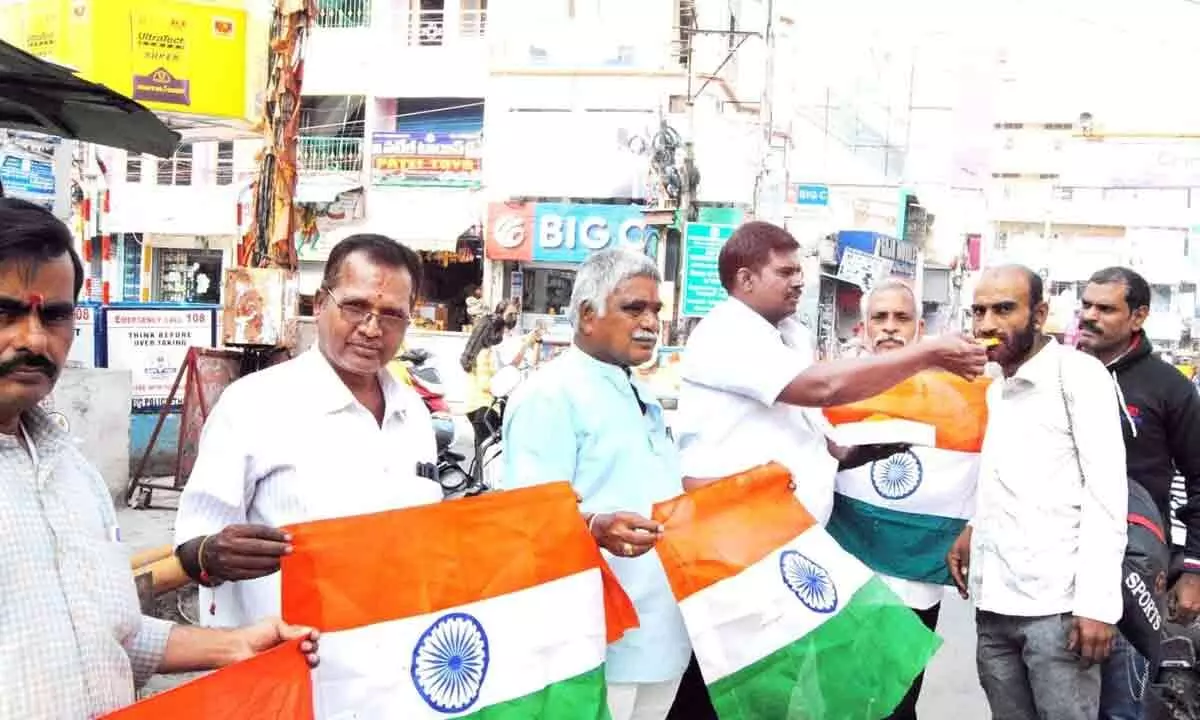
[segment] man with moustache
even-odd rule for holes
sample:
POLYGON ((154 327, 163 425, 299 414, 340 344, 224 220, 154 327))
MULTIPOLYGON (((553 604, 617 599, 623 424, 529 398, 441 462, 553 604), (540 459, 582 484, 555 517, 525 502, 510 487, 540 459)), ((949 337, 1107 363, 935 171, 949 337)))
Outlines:
MULTIPOLYGON (((1117 381, 1121 394, 1121 423, 1124 436, 1128 477, 1146 489, 1157 505, 1163 521, 1169 525, 1171 514, 1171 485, 1177 472, 1185 478, 1188 502, 1180 515, 1188 529, 1182 567, 1183 573, 1175 586, 1177 620, 1187 625, 1200 613, 1200 416, 1200 399, 1189 380, 1173 366, 1156 356, 1143 326, 1150 309, 1150 287, 1144 277, 1127 267, 1109 267, 1093 274, 1084 290, 1080 318, 1079 348, 1100 360, 1117 381)), ((1142 696, 1147 684, 1147 662, 1119 633, 1104 668, 1100 720, 1138 720, 1143 716, 1142 696)))
POLYGON ((107 487, 70 438, 38 405, 50 393, 69 354, 75 331, 75 305, 85 274, 67 227, 46 210, 25 201, 0 198, 0 514, 4 539, 0 552, 0 595, 4 600, 0 625, 5 641, 0 650, 0 718, 93 718, 135 702, 135 691, 153 674, 215 669, 239 661, 289 639, 309 636, 301 646, 315 664, 315 632, 268 619, 246 629, 220 631, 186 627, 142 615, 132 576, 128 548, 121 543, 117 518, 107 487))
POLYGON ((711 310, 691 333, 681 363, 681 384, 676 429, 685 479, 693 486, 775 460, 789 468, 796 480, 796 495, 822 524, 831 512, 837 460, 829 454, 821 420, 803 409, 827 407, 866 399, 925 369, 940 368, 971 378, 980 375, 985 363, 984 349, 968 338, 949 334, 889 353, 815 363, 806 330, 793 318, 804 286, 799 244, 787 230, 758 220, 740 226, 722 248, 718 260, 720 279, 730 297, 711 310))
POLYGON ((977 661, 981 682, 996 720, 1094 720, 1100 711, 1100 664, 1109 656, 1115 625, 1122 617, 1122 564, 1127 541, 1126 524, 1128 493, 1117 391, 1104 366, 1093 357, 1065 347, 1042 333, 1048 310, 1041 277, 1024 266, 1002 266, 985 271, 976 287, 972 309, 975 335, 1000 341, 987 351, 1004 374, 988 388, 989 419, 982 451, 976 513, 948 555, 949 569, 963 596, 973 598, 977 613, 977 661))
MULTIPOLYGON (((794 317, 804 285, 799 243, 785 229, 759 221, 744 224, 733 233, 720 252, 718 266, 721 282, 730 297, 712 309, 691 332, 682 358, 679 406, 675 425, 685 486, 690 488, 773 461, 781 462, 794 475, 796 496, 820 523, 826 523, 832 510, 838 460, 829 452, 823 417, 811 410, 868 399, 924 369, 939 368, 970 378, 979 376, 985 364, 985 353, 977 343, 958 335, 947 335, 884 354, 815 363, 808 332, 794 317)), ((714 717, 696 662, 691 663, 672 717, 696 719, 714 717)))
MULTIPOLYGON (((969 516, 974 507, 979 462, 947 464, 945 452, 919 447, 867 446, 833 451, 843 457, 836 480, 834 507, 827 529, 838 542, 876 572, 917 615, 931 631, 936 629, 945 586, 938 581, 945 578, 944 555, 964 525, 960 518, 969 516), (905 469, 903 477, 914 484, 898 494, 882 491, 876 473, 890 474, 895 469, 905 469), (929 473, 930 468, 942 468, 942 473, 929 473), (860 457, 873 451, 873 458, 860 457)), ((914 290, 904 280, 888 278, 864 294, 862 301, 862 346, 868 354, 894 353, 913 344, 921 337, 924 327, 914 290)), ((914 720, 924 674, 920 674, 889 718, 896 720, 914 720)), ((940 390, 950 379, 920 375, 908 382, 940 383, 915 387, 940 390)), ((958 417, 961 428, 973 422, 981 431, 984 420, 980 411, 979 417, 958 417)))
POLYGON ((621 248, 594 253, 579 267, 568 311, 575 333, 573 347, 543 366, 517 390, 507 407, 502 437, 506 488, 569 480, 580 498, 585 522, 637 610, 640 626, 609 647, 605 665, 609 707, 614 720, 663 720, 670 709, 692 649, 683 620, 654 547, 663 530, 648 518, 654 504, 683 493, 676 451, 667 431, 663 409, 653 393, 632 375, 631 369, 647 362, 655 352, 662 304, 659 293, 660 276, 653 260, 621 248))
MULTIPOLYGON (((343 239, 331 250, 315 305, 318 336, 315 347, 291 360, 237 380, 223 392, 206 421, 194 467, 180 501, 176 522, 177 554, 186 572, 201 585, 201 622, 217 626, 239 625, 280 611, 279 557, 291 552, 290 537, 277 528, 290 524, 385 511, 440 501, 441 486, 422 475, 423 467, 437 462, 432 418, 415 390, 395 379, 385 368, 403 341, 422 274, 420 259, 412 250, 382 235, 360 234, 343 239)), ((358 712, 366 717, 386 717, 387 693, 377 691, 379 681, 370 632, 338 635, 326 643, 323 666, 315 675, 318 719, 358 712)))

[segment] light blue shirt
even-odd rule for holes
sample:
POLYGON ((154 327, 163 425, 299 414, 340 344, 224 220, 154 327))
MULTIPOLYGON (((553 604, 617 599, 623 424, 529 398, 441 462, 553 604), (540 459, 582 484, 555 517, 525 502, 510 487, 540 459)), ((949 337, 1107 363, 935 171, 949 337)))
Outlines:
MULTIPOLYGON (((663 409, 651 391, 638 383, 638 394, 647 407, 643 416, 626 370, 592 358, 577 347, 573 347, 542 367, 518 389, 504 414, 503 443, 506 488, 569 480, 582 499, 581 510, 588 513, 626 511, 649 517, 653 504, 683 493, 678 457, 664 421, 663 409)), ((651 551, 634 559, 603 554, 638 611, 640 627, 608 647, 606 677, 613 683, 646 683, 671 681, 681 676, 692 653, 683 619, 656 551, 651 551)))

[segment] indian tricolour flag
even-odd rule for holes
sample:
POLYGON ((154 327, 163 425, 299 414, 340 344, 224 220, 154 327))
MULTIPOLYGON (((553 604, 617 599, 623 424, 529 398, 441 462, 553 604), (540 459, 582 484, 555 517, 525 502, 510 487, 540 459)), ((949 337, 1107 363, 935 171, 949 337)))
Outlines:
POLYGON ((718 481, 655 507, 653 516, 666 527, 657 549, 679 604, 716 712, 722 720, 871 720, 885 717, 895 708, 940 642, 867 567, 841 548, 794 497, 788 471, 774 463, 718 481))
POLYGON ((283 616, 287 621, 320 628, 322 664, 315 672, 316 715, 324 720, 390 720, 457 717, 489 719, 607 719, 604 665, 607 644, 636 624, 635 610, 610 573, 579 514, 576 497, 566 482, 384 513, 308 523, 288 528, 294 537, 294 552, 282 561, 283 616))
POLYGON ((875 443, 914 443, 907 450, 837 474, 834 509, 827 526, 831 535, 846 549, 882 575, 932 584, 952 584, 944 557, 974 511, 980 451, 987 422, 986 395, 988 380, 967 381, 949 373, 933 372, 918 375, 867 401, 825 410, 835 442, 845 446, 875 443))

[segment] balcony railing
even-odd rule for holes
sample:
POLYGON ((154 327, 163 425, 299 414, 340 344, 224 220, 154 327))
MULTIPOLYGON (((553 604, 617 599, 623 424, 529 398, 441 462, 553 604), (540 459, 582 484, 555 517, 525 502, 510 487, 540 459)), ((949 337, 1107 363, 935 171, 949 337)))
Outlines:
POLYGON ((363 170, 364 140, 359 138, 310 137, 299 137, 298 162, 300 171, 306 173, 359 173, 363 170))
POLYGON ((317 0, 317 9, 316 26, 330 28, 364 28, 369 26, 371 22, 371 0, 317 0))
POLYGON ((441 10, 415 10, 411 12, 409 22, 409 46, 438 46, 455 43, 460 40, 480 40, 486 35, 486 9, 462 9, 459 15, 459 21, 456 28, 446 21, 446 13, 441 10))

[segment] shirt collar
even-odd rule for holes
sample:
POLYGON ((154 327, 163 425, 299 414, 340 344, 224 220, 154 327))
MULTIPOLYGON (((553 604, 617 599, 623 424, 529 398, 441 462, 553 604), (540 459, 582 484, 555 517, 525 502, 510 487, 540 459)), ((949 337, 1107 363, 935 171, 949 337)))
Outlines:
POLYGON ((632 385, 645 405, 658 407, 659 403, 657 397, 630 369, 604 362, 595 358, 581 349, 576 345, 572 344, 562 355, 569 361, 584 369, 585 372, 594 373, 608 380, 620 389, 632 385))
POLYGON ((734 316, 741 321, 755 323, 763 327, 766 327, 776 334, 782 337, 782 333, 779 327, 770 323, 768 320, 741 300, 731 296, 727 300, 734 316))
MULTIPOLYGON (((40 407, 35 407, 21 414, 21 424, 30 441, 34 444, 38 458, 45 461, 51 458, 63 445, 69 438, 66 432, 52 419, 47 411, 40 407)), ((20 447, 21 437, 17 436, 0 436, 0 447, 20 447)))
POLYGON ((1034 386, 1045 384, 1058 385, 1060 355, 1064 351, 1064 347, 1053 337, 1049 337, 1042 349, 1024 363, 1014 374, 1012 378, 1034 386))
MULTIPOLYGON (((306 372, 314 380, 303 391, 308 394, 317 410, 326 414, 332 414, 359 403, 353 394, 338 375, 318 347, 315 346, 296 359, 304 365, 306 372)), ((405 407, 402 394, 404 389, 385 367, 377 373, 385 399, 385 416, 397 413, 402 415, 405 407)))

